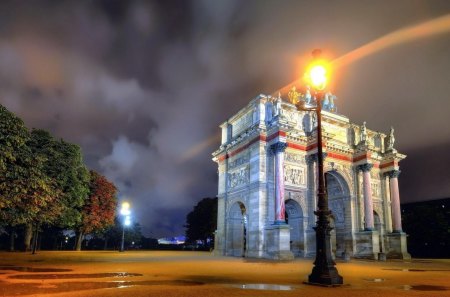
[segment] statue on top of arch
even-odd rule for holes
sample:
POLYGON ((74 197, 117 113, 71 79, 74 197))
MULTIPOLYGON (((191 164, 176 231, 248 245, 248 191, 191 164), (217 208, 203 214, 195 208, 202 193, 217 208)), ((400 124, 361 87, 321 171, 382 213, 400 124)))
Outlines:
POLYGON ((394 135, 394 129, 391 125, 390 132, 390 133, 388 137, 386 147, 386 151, 393 151, 394 149, 395 138, 394 135))
MULTIPOLYGON (((306 87, 305 92, 304 94, 297 91, 296 87, 294 86, 289 90, 288 94, 289 102, 295 105, 296 105, 301 101, 309 105, 309 104, 313 104, 315 100, 315 97, 311 94, 310 87, 308 86, 306 87)), ((324 97, 321 102, 322 106, 322 110, 323 110, 335 113, 337 112, 337 108, 335 104, 335 101, 338 97, 330 92, 326 92, 328 93, 325 93, 324 97)))
POLYGON ((337 112, 337 108, 334 102, 337 98, 338 97, 330 92, 327 92, 324 96, 324 97, 322 101, 322 110, 323 110, 336 113, 337 112))

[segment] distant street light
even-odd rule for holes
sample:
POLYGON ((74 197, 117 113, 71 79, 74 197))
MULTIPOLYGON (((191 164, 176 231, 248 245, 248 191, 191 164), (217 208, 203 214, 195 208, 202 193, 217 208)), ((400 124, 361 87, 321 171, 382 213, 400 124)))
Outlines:
POLYGON ((312 87, 314 92, 313 94, 316 99, 316 106, 311 106, 302 101, 298 102, 297 109, 305 111, 315 111, 317 118, 317 144, 318 150, 317 154, 318 162, 318 204, 315 213, 318 217, 316 227, 314 227, 316 234, 316 258, 314 262, 314 266, 312 272, 309 276, 308 283, 312 284, 330 286, 343 284, 343 278, 339 275, 332 257, 331 251, 330 220, 331 211, 329 209, 327 192, 325 182, 323 163, 321 111, 322 109, 321 102, 324 96, 324 90, 328 81, 329 70, 326 61, 320 59, 321 51, 316 49, 312 53, 314 58, 306 73, 306 78, 308 82, 312 87))
POLYGON ((121 246, 119 251, 122 252, 124 252, 125 232, 125 227, 131 225, 131 220, 130 213, 131 215, 130 204, 127 202, 122 202, 121 207, 120 213, 123 218, 122 221, 122 233, 121 246))

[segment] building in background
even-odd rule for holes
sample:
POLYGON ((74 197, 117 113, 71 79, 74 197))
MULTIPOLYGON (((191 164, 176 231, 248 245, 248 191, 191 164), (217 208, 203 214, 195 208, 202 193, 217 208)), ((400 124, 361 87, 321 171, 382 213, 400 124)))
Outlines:
MULTIPOLYGON (((294 89, 289 92, 288 97, 260 95, 220 126, 222 130, 222 140, 220 148, 213 153, 213 159, 218 165, 219 182, 218 187, 218 224, 215 240, 215 250, 217 254, 223 255, 278 259, 289 259, 295 257, 313 257, 315 253, 315 231, 316 219, 314 212, 317 206, 317 158, 316 119, 313 112, 298 111, 292 101, 296 99, 311 103, 313 99, 308 92, 302 96, 294 89), (283 212, 284 221, 276 220, 276 208, 283 212)), ((410 258, 406 245, 406 234, 402 231, 398 183, 399 163, 406 156, 397 152, 394 148, 395 141, 393 128, 386 134, 367 129, 365 121, 362 125, 354 124, 346 117, 337 113, 334 103, 335 96, 327 92, 323 101, 322 121, 325 158, 324 162, 329 204, 332 214, 332 248, 336 257, 352 257, 376 259, 395 258, 410 258)))

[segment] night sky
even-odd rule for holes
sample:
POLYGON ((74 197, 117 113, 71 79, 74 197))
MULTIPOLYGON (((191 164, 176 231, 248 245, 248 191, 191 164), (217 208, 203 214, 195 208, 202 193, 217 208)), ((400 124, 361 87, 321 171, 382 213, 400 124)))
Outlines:
MULTIPOLYGON (((326 56, 333 60, 392 32, 450 14, 450 1, 415 0, 363 1, 182 1, 0 1, 0 103, 22 118, 28 127, 47 129, 56 136, 81 145, 87 165, 105 175, 119 187, 121 199, 130 199, 135 219, 143 225, 144 234, 154 236, 170 236, 184 233, 185 216, 201 198, 217 195, 217 168, 210 155, 219 145, 220 132, 218 125, 235 113, 260 93, 270 94, 298 78, 313 48, 322 48, 326 56)), ((409 156, 401 162, 400 193, 402 202, 450 197, 450 25, 447 17, 446 26, 420 32, 422 36, 390 46, 335 69, 331 89, 337 96, 338 111, 358 124, 367 121, 367 128, 387 133, 392 124, 396 132, 396 148, 409 156)))

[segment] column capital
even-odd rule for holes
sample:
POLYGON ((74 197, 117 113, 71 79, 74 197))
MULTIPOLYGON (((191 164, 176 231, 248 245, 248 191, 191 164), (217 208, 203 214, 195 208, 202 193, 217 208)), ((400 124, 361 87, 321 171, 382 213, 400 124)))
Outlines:
POLYGON ((287 143, 283 142, 279 142, 275 143, 270 146, 270 151, 271 149, 272 154, 276 154, 280 152, 284 152, 287 146, 287 143))
POLYGON ((364 172, 368 172, 369 171, 373 168, 373 164, 368 163, 364 163, 366 164, 358 165, 357 168, 358 172, 359 170, 364 172))
POLYGON ((391 170, 393 171, 389 171, 384 174, 387 176, 389 176, 389 178, 398 178, 399 174, 400 176, 401 171, 399 170, 391 170))
MULTIPOLYGON (((306 157, 306 162, 307 164, 311 164, 315 162, 317 162, 318 158, 317 159, 318 155, 319 154, 316 153, 308 155, 306 157)), ((323 159, 324 161, 327 156, 327 153, 325 152, 322 153, 323 159)))
POLYGON ((307 155, 306 158, 306 163, 309 165, 314 163, 317 159, 317 154, 310 154, 312 155, 307 155))

